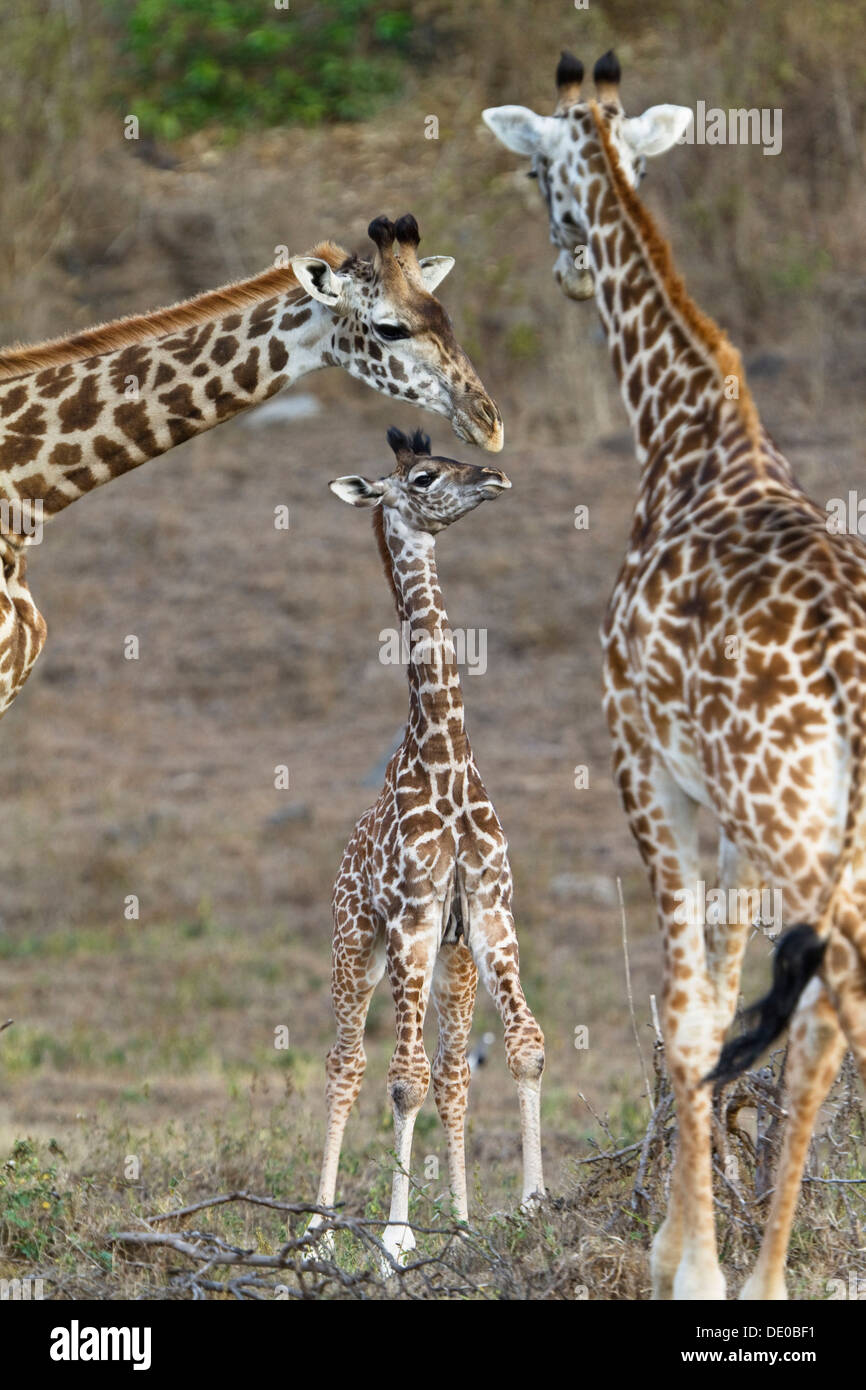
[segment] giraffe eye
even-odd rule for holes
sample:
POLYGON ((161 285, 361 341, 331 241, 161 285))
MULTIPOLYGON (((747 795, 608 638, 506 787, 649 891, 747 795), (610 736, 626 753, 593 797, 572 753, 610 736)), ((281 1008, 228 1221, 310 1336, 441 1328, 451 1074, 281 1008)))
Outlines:
POLYGON ((415 476, 412 481, 413 486, 425 489, 429 487, 438 475, 433 472, 424 472, 415 476))
POLYGON ((379 323, 374 323, 373 326, 375 332, 382 338, 387 341, 394 341, 411 337, 410 330, 402 325, 397 324, 379 323))

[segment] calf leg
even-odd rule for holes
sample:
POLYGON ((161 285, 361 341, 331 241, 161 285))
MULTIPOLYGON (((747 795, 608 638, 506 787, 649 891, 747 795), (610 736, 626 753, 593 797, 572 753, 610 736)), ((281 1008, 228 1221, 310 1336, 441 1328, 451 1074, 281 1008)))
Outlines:
MULTIPOLYGON (((335 928, 333 952, 331 993, 337 1028, 336 1040, 327 1057, 326 1072, 327 1132, 316 1205, 330 1207, 334 1202, 339 1161, 345 1126, 360 1089, 366 1064, 363 1042, 366 1018, 373 993, 385 970, 384 935, 372 914, 352 915, 344 905, 335 910, 335 928)), ((314 1229, 321 1224, 323 1217, 314 1214, 309 1229, 314 1229)))
POLYGON ((442 945, 433 978, 432 999, 439 1023, 439 1040, 432 1068, 434 1096, 446 1135, 449 1182, 455 1218, 466 1221, 468 1214, 465 1163, 464 1127, 470 1077, 466 1053, 471 1027, 477 987, 477 970, 471 954, 462 941, 442 945))
POLYGON ((387 1082, 393 1112, 396 1161, 388 1226, 383 1235, 383 1243, 393 1258, 401 1263, 415 1246, 415 1239, 407 1224, 412 1139, 416 1117, 426 1097, 430 1081, 430 1065, 424 1049, 423 1028, 441 932, 441 907, 437 913, 405 917, 389 924, 386 934, 387 967, 395 1005, 397 1045, 389 1067, 387 1082))

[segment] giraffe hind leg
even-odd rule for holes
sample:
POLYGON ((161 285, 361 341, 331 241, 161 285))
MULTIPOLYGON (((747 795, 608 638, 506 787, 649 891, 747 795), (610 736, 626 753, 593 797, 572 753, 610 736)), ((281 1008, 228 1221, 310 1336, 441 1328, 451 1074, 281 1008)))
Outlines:
POLYGON ((746 910, 754 904, 753 894, 757 893, 760 906, 762 881, 754 866, 721 831, 719 846, 717 888, 721 890, 724 909, 708 909, 705 925, 706 954, 709 975, 716 1002, 717 1045, 720 1051, 724 1036, 734 1019, 738 1000, 743 956, 754 921, 748 911, 743 909, 741 894, 746 893, 746 910), (736 905, 734 913, 726 910, 733 899, 736 905))
MULTIPOLYGON (((387 1082, 393 1115, 396 1159, 388 1224, 383 1234, 382 1243, 393 1261, 402 1265, 416 1243, 408 1222, 411 1150, 415 1121, 429 1089, 431 1069, 424 1047, 423 1027, 442 930, 441 910, 389 922, 386 936, 387 966, 394 1001, 397 1043, 389 1068, 387 1082)), ((391 1265, 383 1261, 383 1274, 394 1273, 391 1265)))
POLYGON ((793 1020, 787 1074, 786 1108, 788 1115, 764 1236, 755 1269, 740 1292, 741 1300, 786 1300, 785 1261, 809 1144, 818 1112, 835 1078, 845 1050, 845 1039, 834 1009, 819 981, 815 979, 805 992, 793 1020))
POLYGON ((542 1073, 544 1068, 544 1036, 526 1002, 519 976, 519 953, 513 917, 510 911, 500 903, 485 908, 476 898, 472 905, 469 944, 481 978, 491 996, 503 1022, 506 1056, 509 1069, 517 1085, 520 1110, 523 1159, 522 1205, 529 1207, 536 1198, 544 1195, 544 1187, 540 1133, 540 1098, 542 1073))
POLYGON ((718 1053, 716 993, 707 958, 706 923, 695 908, 683 910, 694 898, 694 887, 700 876, 696 805, 645 742, 638 756, 618 746, 615 738, 615 774, 631 826, 650 876, 664 944, 665 962, 661 1015, 668 1067, 675 1098, 678 1132, 668 1211, 652 1242, 650 1259, 653 1299, 704 1300, 725 1298, 725 1280, 719 1263, 714 1221, 710 1129, 710 1095, 702 1080, 718 1053))
POLYGON ((803 991, 820 967, 827 944, 810 924, 802 923, 790 929, 779 941, 774 956, 772 987, 769 993, 746 1011, 746 1016, 754 1019, 754 1026, 746 1033, 729 1041, 724 1047, 717 1063, 704 1080, 719 1083, 730 1081, 753 1065, 785 1028, 794 1014, 803 991))
POLYGON ((846 896, 837 905, 835 926, 830 933, 822 966, 823 983, 815 978, 804 992, 792 1022, 786 1103, 788 1118, 765 1234, 754 1271, 739 1296, 744 1299, 779 1300, 786 1298, 785 1263, 805 1163, 818 1112, 838 1072, 847 1041, 857 1061, 863 1079, 866 1083, 866 968, 856 941, 862 930, 863 915, 858 904, 846 896))
POLYGON ((441 947, 433 978, 432 999, 439 1023, 439 1038, 432 1068, 434 1098, 446 1134, 449 1178, 454 1214, 458 1220, 466 1220, 468 1216, 465 1164, 464 1127, 470 1077, 466 1054, 474 1009, 477 984, 477 970, 471 954, 459 938, 454 944, 446 943, 441 947))

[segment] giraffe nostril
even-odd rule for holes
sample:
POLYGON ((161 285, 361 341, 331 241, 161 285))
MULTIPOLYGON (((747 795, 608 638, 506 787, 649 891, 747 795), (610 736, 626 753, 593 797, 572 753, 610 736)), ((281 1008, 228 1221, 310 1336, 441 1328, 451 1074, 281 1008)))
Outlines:
POLYGON ((489 490, 489 495, 493 496, 500 490, 507 490, 511 489, 512 485, 510 480, 505 473, 500 470, 485 468, 483 471, 483 482, 485 489, 489 490))
POLYGON ((459 437, 477 445, 490 452, 500 452, 503 441, 503 428, 501 416, 497 406, 485 393, 476 391, 466 391, 459 402, 455 402, 452 420, 455 431, 459 437))

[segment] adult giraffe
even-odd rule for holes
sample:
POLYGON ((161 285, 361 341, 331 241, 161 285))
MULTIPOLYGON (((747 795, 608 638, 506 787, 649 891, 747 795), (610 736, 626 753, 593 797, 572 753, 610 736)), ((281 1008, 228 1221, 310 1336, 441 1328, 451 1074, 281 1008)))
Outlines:
POLYGON ((448 317, 432 292, 454 264, 452 257, 417 257, 420 235, 414 217, 406 215, 395 224, 380 216, 367 229, 377 249, 372 261, 350 256, 329 241, 316 246, 312 254, 169 308, 117 321, 55 341, 0 352, 0 559, 0 715, 11 705, 45 643, 46 627, 26 584, 25 563, 35 507, 47 519, 90 491, 266 399, 319 367, 338 365, 385 394, 449 416, 458 436, 496 453, 502 446, 502 417, 455 338, 448 317))
POLYGON ((686 107, 656 106, 629 120, 618 101, 619 65, 609 53, 596 66, 597 100, 581 100, 582 64, 565 53, 557 71, 559 104, 552 118, 512 105, 484 112, 486 123, 508 147, 530 157, 548 207, 558 282, 571 298, 595 297, 635 439, 641 478, 631 539, 603 627, 606 711, 614 745, 614 777, 653 886, 665 947, 663 1025, 678 1114, 679 1140, 668 1214, 652 1245, 653 1296, 700 1299, 725 1296, 713 1228, 709 1076, 735 1009, 748 922, 707 921, 697 915, 697 811, 703 805, 718 822, 722 885, 764 882, 782 890, 786 918, 800 924, 784 936, 776 953, 773 990, 758 1007, 754 1032, 729 1044, 712 1076, 721 1080, 752 1062, 795 1013, 788 1070, 788 1123, 764 1243, 742 1297, 785 1298, 784 1261, 806 1150, 818 1107, 838 1069, 846 1037, 866 1078, 866 791, 862 705, 866 688, 866 548, 854 537, 828 535, 826 514, 796 484, 788 464, 763 429, 737 354, 719 329, 690 301, 665 244, 635 192, 645 157, 665 152, 684 134, 692 114, 686 107))

